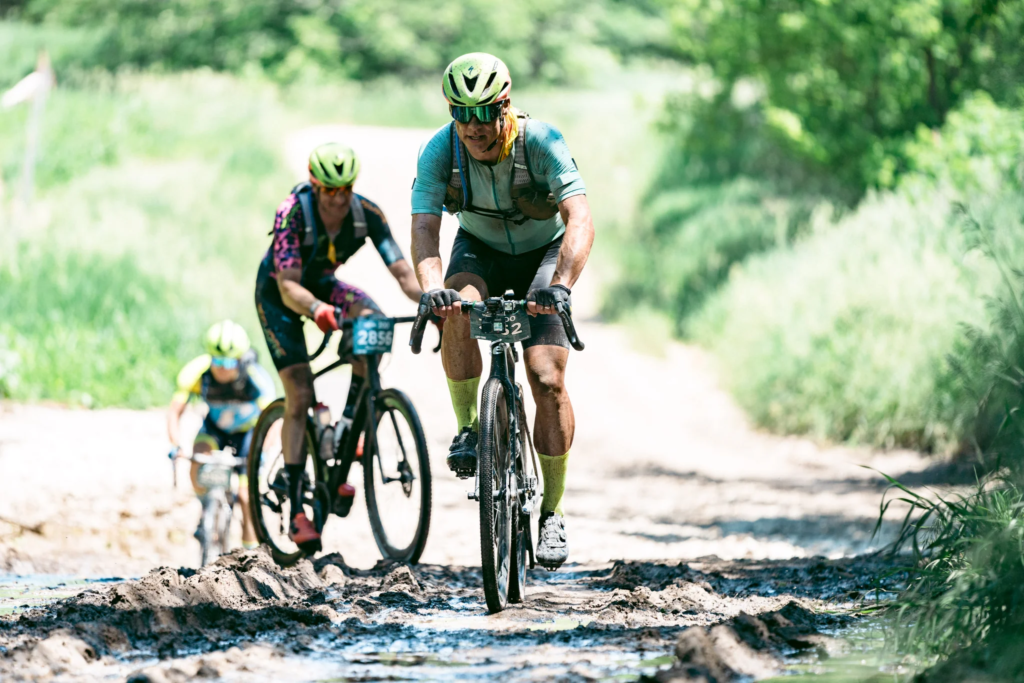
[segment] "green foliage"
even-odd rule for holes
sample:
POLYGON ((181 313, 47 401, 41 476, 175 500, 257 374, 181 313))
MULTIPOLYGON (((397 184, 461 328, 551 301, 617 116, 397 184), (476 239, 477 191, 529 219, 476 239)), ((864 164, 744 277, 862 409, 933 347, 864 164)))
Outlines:
MULTIPOLYGON (((704 105, 703 124, 689 130, 685 139, 726 160, 736 156, 732 140, 760 139, 756 146, 768 146, 802 176, 824 171, 855 197, 867 187, 891 184, 904 166, 902 143, 922 125, 937 129, 966 94, 982 89, 1003 105, 1019 103, 1024 61, 1024 47, 1019 38, 1024 27, 1024 2, 1017 0, 853 0, 846 2, 763 2, 759 0, 681 0, 674 6, 675 33, 681 52, 710 67, 719 87, 704 105), (755 90, 757 97, 743 97, 743 88, 755 90)), ((737 171, 743 173, 765 172, 766 158, 756 151, 744 157, 737 171)), ((781 165, 768 163, 769 171, 781 165)))
POLYGON ((283 0, 255 3, 238 0, 173 0, 157 3, 140 0, 30 0, 21 14, 28 19, 64 25, 93 27, 103 36, 98 48, 83 56, 83 60, 114 70, 126 64, 177 70, 201 67, 237 71, 254 67, 283 81, 327 75, 366 80, 389 76, 439 78, 443 67, 461 53, 487 49, 504 57, 516 78, 560 82, 597 75, 620 60, 636 54, 656 55, 671 52, 669 32, 659 5, 654 0, 605 0, 595 3, 578 0, 525 0, 505 4, 476 0, 458 3, 436 0, 412 3, 399 0, 350 0, 346 2, 283 0))
MULTIPOLYGON (((179 367, 201 351, 197 335, 211 320, 229 316, 244 324, 258 347, 263 345, 252 302, 252 273, 268 243, 267 231, 276 203, 294 179, 281 168, 277 132, 290 120, 274 89, 199 72, 175 77, 123 76, 90 88, 60 88, 54 92, 43 130, 42 188, 35 212, 14 224, 23 243, 16 258, 4 259, 0 279, 0 391, 19 399, 49 399, 98 405, 146 406, 166 402, 179 367)), ((1 120, 0 135, 14 142, 23 134, 18 121, 1 120)), ((0 146, 9 167, 8 147, 0 146)))
MULTIPOLYGON (((910 576, 906 587, 887 609, 890 643, 901 651, 941 658, 938 666, 920 676, 924 680, 1018 680, 1024 661, 1019 639, 1024 620, 1024 490, 1011 479, 999 478, 981 483, 972 494, 931 498, 920 495, 889 478, 901 501, 910 506, 896 548, 909 546, 913 550, 910 564, 904 568, 910 576)), ((882 515, 894 498, 883 502, 882 515)))
POLYGON ((110 257, 102 254, 56 254, 39 249, 21 249, 13 266, 0 267, 0 347, 7 346, 8 371, 0 374, 0 393, 20 399, 46 398, 85 405, 121 405, 143 407, 167 401, 179 360, 192 352, 203 322, 200 311, 188 306, 181 293, 160 279, 141 271, 131 256, 110 257))
POLYGON ((741 179, 727 183, 674 190, 658 194, 646 204, 642 219, 620 253, 620 265, 623 276, 619 293, 669 313, 677 323, 677 331, 684 331, 686 322, 727 279, 732 268, 752 254, 789 244, 806 225, 810 208, 807 203, 777 195, 763 183, 741 179))
POLYGON ((940 188, 946 195, 966 199, 981 195, 998 196, 1008 188, 1021 186, 1024 179, 1024 111, 999 107, 984 91, 968 96, 960 107, 949 114, 946 124, 938 131, 919 126, 916 136, 905 145, 904 153, 910 173, 902 178, 900 184, 903 189, 940 188))
POLYGON ((959 338, 958 321, 979 319, 982 307, 970 273, 960 262, 961 247, 954 231, 946 230, 947 213, 940 198, 934 196, 918 205, 898 197, 873 199, 832 228, 824 219, 812 236, 794 246, 751 259, 735 271, 727 286, 714 296, 692 322, 694 337, 712 348, 722 365, 727 384, 757 423, 777 431, 808 434, 818 438, 924 449, 945 449, 956 445, 963 430, 963 398, 946 360, 959 338))
POLYGON ((5 89, 35 69, 39 51, 46 50, 56 71, 61 74, 66 73, 76 65, 83 65, 83 55, 89 55, 95 50, 101 37, 99 32, 59 26, 32 27, 14 22, 0 22, 0 89, 5 89))

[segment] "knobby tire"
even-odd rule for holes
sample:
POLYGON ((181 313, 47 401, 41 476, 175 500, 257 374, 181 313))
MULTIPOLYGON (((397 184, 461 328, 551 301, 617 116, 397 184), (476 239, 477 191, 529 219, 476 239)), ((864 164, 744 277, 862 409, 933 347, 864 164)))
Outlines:
POLYGON ((511 510, 506 510, 506 518, 498 529, 495 522, 503 522, 497 518, 495 488, 501 489, 508 481, 508 408, 504 388, 500 380, 492 377, 486 383, 482 393, 478 457, 481 554, 481 565, 485 598, 489 612, 494 613, 501 611, 507 605, 511 565, 511 510))
MULTIPOLYGON (((260 491, 259 470, 266 438, 272 425, 283 418, 285 409, 284 399, 277 399, 267 406, 262 412, 255 428, 251 446, 247 459, 247 471, 249 486, 249 499, 250 511, 258 541, 267 544, 271 551, 274 560, 281 566, 290 566, 307 554, 300 549, 291 551, 276 544, 267 527, 260 491)), ((315 429, 311 419, 307 417, 304 444, 306 455, 307 471, 311 460, 314 477, 310 484, 314 500, 313 510, 314 516, 313 522, 317 529, 322 529, 328 512, 323 506, 319 496, 315 494, 318 482, 324 481, 322 466, 316 453, 316 442, 315 429)))
MULTIPOLYGON (((376 395, 377 414, 375 424, 379 430, 383 420, 391 418, 387 414, 391 409, 406 422, 413 437, 414 444, 404 444, 406 456, 416 458, 420 476, 412 484, 420 488, 420 503, 416 531, 407 547, 395 547, 389 540, 378 506, 376 485, 374 474, 379 468, 375 461, 379 456, 376 438, 372 440, 374 447, 373 452, 364 452, 362 458, 364 486, 368 514, 374 538, 383 558, 413 564, 419 560, 425 547, 429 531, 431 515, 431 477, 429 459, 425 436, 418 414, 410 399, 402 392, 396 389, 385 389, 376 395)), ((354 439, 352 443, 357 443, 359 433, 352 433, 348 438, 354 439)), ((364 437, 364 444, 371 444, 371 439, 364 437)), ((398 486, 398 481, 388 484, 398 486)))

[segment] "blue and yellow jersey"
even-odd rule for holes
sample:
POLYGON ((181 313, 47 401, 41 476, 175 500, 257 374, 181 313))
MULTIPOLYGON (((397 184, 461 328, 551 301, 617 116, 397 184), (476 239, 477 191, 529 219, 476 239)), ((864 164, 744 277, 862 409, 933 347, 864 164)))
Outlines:
POLYGON ((177 379, 177 390, 174 395, 175 400, 185 401, 196 399, 205 402, 210 410, 206 418, 227 434, 243 433, 254 427, 263 408, 275 398, 275 388, 271 376, 254 358, 246 359, 239 366, 241 370, 236 381, 225 384, 216 381, 210 370, 212 360, 210 354, 202 354, 186 364, 179 373, 177 379))

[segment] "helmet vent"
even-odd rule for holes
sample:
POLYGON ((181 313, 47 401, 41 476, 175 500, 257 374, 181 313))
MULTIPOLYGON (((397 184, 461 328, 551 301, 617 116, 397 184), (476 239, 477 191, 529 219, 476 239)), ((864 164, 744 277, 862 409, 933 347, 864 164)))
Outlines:
POLYGON ((453 92, 457 95, 461 96, 461 93, 458 88, 455 81, 454 76, 450 71, 448 74, 448 79, 453 92))
POLYGON ((493 70, 485 84, 484 89, 485 91, 488 90, 494 81, 497 75, 496 71, 493 70))
POLYGON ((464 76, 463 79, 466 85, 467 89, 471 92, 475 90, 475 87, 479 77, 478 76, 474 77, 468 77, 464 76))

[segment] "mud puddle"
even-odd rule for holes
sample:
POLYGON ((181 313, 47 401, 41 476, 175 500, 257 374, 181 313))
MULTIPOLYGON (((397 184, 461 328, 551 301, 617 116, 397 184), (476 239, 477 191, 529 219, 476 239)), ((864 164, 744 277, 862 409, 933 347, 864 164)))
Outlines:
POLYGON ((124 581, 122 577, 81 578, 65 575, 39 574, 22 575, 0 573, 0 616, 9 615, 48 605, 58 600, 68 598, 78 594, 97 584, 106 584, 124 581))
MULTIPOLYGON (((526 602, 496 615, 486 615, 477 568, 381 563, 369 570, 353 569, 336 553, 282 570, 262 551, 237 551, 200 570, 160 568, 137 580, 73 586, 77 594, 0 618, 0 678, 15 680, 91 680, 114 677, 157 683, 203 677, 230 680, 510 680, 636 680, 639 675, 655 676, 678 657, 680 635, 695 628, 713 634, 727 622, 743 639, 760 617, 781 635, 764 636, 766 649, 775 641, 816 643, 817 632, 842 627, 850 619, 833 613, 851 608, 872 589, 881 564, 874 557, 832 561, 809 557, 784 561, 726 561, 711 557, 689 562, 617 562, 569 568, 555 573, 531 571, 526 602)), ((782 659, 764 659, 760 677, 784 670, 782 659)))
POLYGON ((832 656, 823 656, 815 651, 792 657, 788 663, 786 676, 766 679, 765 683, 870 683, 910 683, 920 668, 920 663, 911 658, 893 651, 886 646, 883 624, 870 618, 866 623, 850 626, 830 632, 840 646, 839 652, 832 656))

